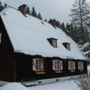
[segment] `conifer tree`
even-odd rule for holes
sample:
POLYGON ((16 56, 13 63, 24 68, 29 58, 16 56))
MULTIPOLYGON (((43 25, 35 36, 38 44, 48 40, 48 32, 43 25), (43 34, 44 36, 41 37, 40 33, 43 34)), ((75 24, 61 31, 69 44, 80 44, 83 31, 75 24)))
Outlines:
POLYGON ((64 23, 61 24, 61 29, 65 32, 66 32, 66 28, 64 23))
POLYGON ((85 43, 86 42, 85 37, 85 32, 87 31, 84 31, 88 29, 88 25, 90 24, 90 15, 89 4, 85 2, 87 1, 85 0, 75 0, 75 3, 73 5, 73 9, 71 11, 71 16, 72 18, 71 23, 75 26, 76 25, 78 29, 78 32, 80 32, 79 35, 80 33, 80 38, 79 38, 81 43, 85 43))
POLYGON ((56 22, 56 26, 59 28, 61 28, 60 22, 57 20, 56 22))
POLYGON ((35 17, 37 17, 37 14, 35 8, 33 6, 31 15, 35 17))
POLYGON ((0 3, 0 10, 1 12, 4 8, 2 5, 1 1, 0 3))
POLYGON ((39 13, 37 17, 42 20, 42 17, 40 13, 39 13))
POLYGON ((47 19, 45 19, 45 22, 47 22, 47 19))
POLYGON ((7 6, 6 2, 4 5, 4 8, 8 7, 7 6))
POLYGON ((28 6, 27 9, 26 13, 29 14, 30 14, 30 8, 28 6))
POLYGON ((0 7, 2 4, 0 0, 0 2, 0 7))

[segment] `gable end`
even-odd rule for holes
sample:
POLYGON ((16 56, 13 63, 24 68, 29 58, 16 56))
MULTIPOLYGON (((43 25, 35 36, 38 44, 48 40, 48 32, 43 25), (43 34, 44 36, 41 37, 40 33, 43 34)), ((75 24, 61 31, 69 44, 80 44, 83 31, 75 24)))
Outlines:
POLYGON ((15 51, 14 50, 12 45, 8 34, 7 35, 7 31, 4 24, 1 16, 0 17, 0 26, 1 40, 0 49, 0 53, 4 53, 2 54, 7 53, 15 51))

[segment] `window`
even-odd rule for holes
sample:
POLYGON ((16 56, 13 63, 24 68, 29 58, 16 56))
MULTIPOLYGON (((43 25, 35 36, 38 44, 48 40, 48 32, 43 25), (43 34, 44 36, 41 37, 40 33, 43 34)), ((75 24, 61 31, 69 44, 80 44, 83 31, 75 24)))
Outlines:
POLYGON ((57 39, 53 38, 49 38, 48 40, 51 45, 55 48, 57 48, 57 39))
POLYGON ((64 43, 63 42, 63 46, 67 49, 70 50, 70 43, 66 43, 68 42, 64 43))
POLYGON ((57 73, 61 73, 59 72, 63 70, 63 62, 59 60, 53 60, 53 65, 52 63, 53 67, 52 65, 54 71, 57 73))
POLYGON ((75 70, 75 62, 73 61, 68 61, 68 70, 69 68, 70 72, 74 72, 75 70))
POLYGON ((2 34, 0 32, 0 43, 1 45, 2 34))
POLYGON ((53 38, 52 43, 53 47, 57 47, 57 40, 54 40, 53 38))
POLYGON ((44 74, 44 62, 43 58, 34 58, 33 61, 33 71, 34 71, 38 74, 44 74))
POLYGON ((79 61, 78 64, 78 68, 81 72, 84 68, 83 62, 79 61))

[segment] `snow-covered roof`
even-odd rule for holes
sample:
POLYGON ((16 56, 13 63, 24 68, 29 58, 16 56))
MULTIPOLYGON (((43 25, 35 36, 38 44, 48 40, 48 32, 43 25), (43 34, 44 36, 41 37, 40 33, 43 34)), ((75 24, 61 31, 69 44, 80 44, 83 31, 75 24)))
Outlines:
POLYGON ((76 43, 60 29, 58 28, 55 29, 54 27, 46 22, 40 20, 29 15, 28 14, 26 18, 22 13, 21 15, 21 12, 12 8, 8 8, 10 7, 6 8, 6 9, 2 11, 1 16, 3 21, 6 28, 6 30, 8 34, 12 44, 14 48, 15 52, 21 52, 26 54, 35 55, 41 55, 45 57, 55 57, 66 58, 81 59, 85 59, 84 56, 83 56, 78 48, 76 43), (53 48, 50 44, 47 39, 49 38, 53 38, 57 39, 57 48, 53 48), (64 47, 62 43, 66 43, 64 42, 70 43, 71 47, 70 45, 70 50, 68 50, 64 47))

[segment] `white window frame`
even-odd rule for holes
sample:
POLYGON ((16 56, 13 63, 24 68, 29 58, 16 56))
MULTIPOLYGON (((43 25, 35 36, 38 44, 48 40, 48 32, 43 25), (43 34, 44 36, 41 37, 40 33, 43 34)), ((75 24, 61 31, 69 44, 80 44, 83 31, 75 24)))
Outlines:
POLYGON ((84 63, 80 61, 78 63, 78 68, 79 70, 83 70, 84 68, 84 63))
POLYGON ((32 62, 33 66, 32 64, 33 67, 33 71, 39 72, 43 72, 44 70, 44 59, 42 58, 34 58, 32 62))
POLYGON ((0 45, 2 41, 2 33, 0 33, 0 45))
POLYGON ((68 61, 68 69, 71 70, 75 70, 75 61, 68 61))
POLYGON ((57 60, 53 60, 52 64, 53 62, 52 66, 54 71, 55 69, 55 71, 58 70, 63 70, 63 61, 57 60))

